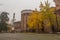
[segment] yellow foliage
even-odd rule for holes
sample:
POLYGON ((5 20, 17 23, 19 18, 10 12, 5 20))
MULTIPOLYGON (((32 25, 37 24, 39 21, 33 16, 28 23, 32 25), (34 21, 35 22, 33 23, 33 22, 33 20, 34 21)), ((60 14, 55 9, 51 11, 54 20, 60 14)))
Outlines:
POLYGON ((30 16, 28 16, 28 20, 27 23, 29 27, 29 28, 33 28, 36 29, 38 25, 38 24, 41 25, 39 24, 42 20, 42 17, 44 17, 40 14, 43 14, 37 11, 33 11, 35 12, 32 12, 30 16))
POLYGON ((54 22, 55 18, 56 20, 56 15, 54 13, 55 9, 56 11, 55 7, 50 7, 50 3, 49 5, 48 0, 45 4, 45 7, 41 2, 40 8, 41 8, 40 12, 36 10, 34 12, 33 11, 29 17, 28 15, 27 25, 28 23, 29 28, 34 28, 34 29, 38 28, 39 25, 40 30, 42 28, 41 24, 42 26, 42 22, 44 22, 44 24, 46 27, 51 26, 54 22))
POLYGON ((51 26, 51 23, 49 22, 48 21, 47 26, 51 26))
POLYGON ((56 9, 56 7, 51 7, 49 10, 52 12, 54 12, 56 9))

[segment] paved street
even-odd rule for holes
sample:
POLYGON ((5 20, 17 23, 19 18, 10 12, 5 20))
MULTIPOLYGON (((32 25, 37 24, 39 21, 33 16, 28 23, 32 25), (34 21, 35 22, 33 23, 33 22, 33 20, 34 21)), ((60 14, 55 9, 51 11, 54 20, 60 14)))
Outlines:
POLYGON ((60 35, 58 34, 43 34, 31 33, 0 33, 0 40, 60 40, 60 35))

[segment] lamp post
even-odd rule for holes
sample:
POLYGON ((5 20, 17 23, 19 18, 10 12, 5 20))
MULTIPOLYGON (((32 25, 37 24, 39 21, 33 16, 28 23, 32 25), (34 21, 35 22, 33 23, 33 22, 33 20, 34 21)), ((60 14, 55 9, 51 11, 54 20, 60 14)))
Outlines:
POLYGON ((58 31, 58 19, 57 14, 58 12, 57 11, 55 12, 56 16, 56 20, 57 28, 57 33, 58 31))

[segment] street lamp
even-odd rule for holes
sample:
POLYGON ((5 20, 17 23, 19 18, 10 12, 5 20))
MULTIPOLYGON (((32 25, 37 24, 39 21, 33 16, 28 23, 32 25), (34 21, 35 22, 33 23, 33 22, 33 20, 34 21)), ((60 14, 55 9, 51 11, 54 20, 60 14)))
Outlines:
POLYGON ((56 14, 56 18, 57 30, 58 32, 58 19, 57 21, 58 17, 57 19, 57 13, 54 14, 56 14))
POLYGON ((60 10, 56 10, 55 12, 56 16, 56 21, 57 27, 57 31, 59 31, 58 24, 58 15, 56 15, 60 13, 60 10))

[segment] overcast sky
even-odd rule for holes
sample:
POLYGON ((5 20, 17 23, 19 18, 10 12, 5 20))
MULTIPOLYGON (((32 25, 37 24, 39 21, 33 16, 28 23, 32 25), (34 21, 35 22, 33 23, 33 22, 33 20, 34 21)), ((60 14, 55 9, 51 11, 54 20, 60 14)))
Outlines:
MULTIPOLYGON (((40 2, 42 1, 43 3, 47 0, 0 0, 0 11, 7 11, 9 13, 10 21, 12 18, 14 12, 16 14, 16 18, 15 16, 16 21, 20 21, 21 19, 21 11, 25 9, 35 9, 35 8, 39 9, 40 2)), ((54 2, 52 1, 54 0, 49 0, 49 1, 51 5, 51 6, 55 6, 54 2)))

